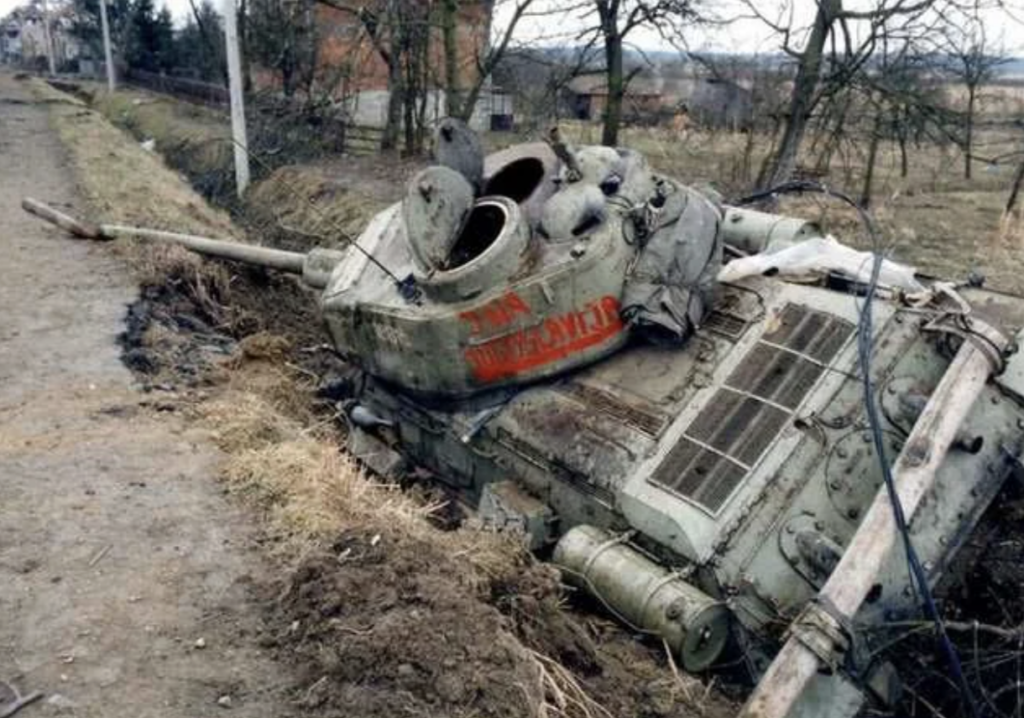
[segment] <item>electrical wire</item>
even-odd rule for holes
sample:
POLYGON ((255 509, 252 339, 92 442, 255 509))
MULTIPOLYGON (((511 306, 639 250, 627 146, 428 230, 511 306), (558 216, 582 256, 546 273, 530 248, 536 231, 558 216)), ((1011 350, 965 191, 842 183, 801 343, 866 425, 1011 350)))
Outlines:
POLYGON ((949 636, 929 585, 927 576, 913 543, 906 517, 896 487, 891 467, 885 457, 883 432, 876 402, 871 370, 873 307, 883 261, 880 234, 870 214, 849 196, 817 182, 801 180, 783 183, 740 199, 736 204, 740 206, 783 194, 808 192, 821 194, 844 202, 856 210, 869 236, 872 249, 872 264, 870 280, 863 295, 863 304, 860 309, 857 331, 857 346, 866 416, 874 449, 878 458, 897 529, 900 534, 912 578, 923 604, 925 614, 935 625, 940 645, 961 694, 961 699, 972 718, 980 718, 981 712, 968 683, 958 653, 949 636))

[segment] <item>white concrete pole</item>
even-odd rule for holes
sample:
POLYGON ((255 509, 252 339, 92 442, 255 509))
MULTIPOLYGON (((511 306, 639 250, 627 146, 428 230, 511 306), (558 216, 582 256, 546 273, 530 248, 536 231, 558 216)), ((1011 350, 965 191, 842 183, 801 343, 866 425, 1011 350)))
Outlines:
POLYGON ((51 76, 56 74, 56 67, 54 55, 54 49, 50 23, 50 15, 46 0, 42 0, 41 7, 43 26, 44 41, 48 62, 49 73, 51 76))
POLYGON ((103 39, 105 58, 107 82, 109 92, 114 92, 116 88, 115 70, 113 60, 110 36, 107 6, 108 0, 100 0, 100 13, 103 39))
POLYGON ((224 22, 229 83, 230 104, 237 193, 241 198, 248 185, 250 178, 242 80, 240 56, 238 42, 237 21, 235 0, 224 0, 224 22))

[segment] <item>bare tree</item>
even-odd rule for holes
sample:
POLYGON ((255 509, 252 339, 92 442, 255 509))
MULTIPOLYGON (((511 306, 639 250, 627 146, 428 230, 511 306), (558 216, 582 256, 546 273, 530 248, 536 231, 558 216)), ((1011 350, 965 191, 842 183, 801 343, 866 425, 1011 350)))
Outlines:
POLYGON ((315 0, 321 4, 352 16, 358 20, 372 46, 387 68, 388 102, 384 131, 382 135, 381 149, 387 151, 397 148, 405 111, 405 105, 410 95, 406 84, 410 73, 406 55, 412 50, 413 31, 409 24, 414 11, 420 9, 421 3, 410 3, 403 0, 376 0, 365 3, 351 3, 344 0, 315 0))
POLYGON ((974 155, 976 114, 981 89, 993 79, 997 67, 1008 61, 1004 51, 996 46, 987 36, 985 26, 975 12, 955 14, 943 28, 937 49, 944 62, 946 71, 964 86, 966 93, 966 101, 962 116, 962 136, 960 142, 964 156, 964 179, 971 179, 974 155))
POLYGON ((873 116, 860 201, 863 207, 870 206, 879 148, 884 141, 891 141, 898 148, 900 155, 900 175, 905 178, 909 173, 908 143, 912 140, 916 143, 929 132, 942 135, 952 123, 952 115, 943 106, 943 96, 937 83, 929 78, 934 59, 917 37, 903 38, 894 42, 884 35, 879 41, 880 49, 870 70, 859 74, 851 84, 850 95, 857 98, 860 105, 868 108, 873 116))
POLYGON ((585 53, 600 43, 603 48, 607 93, 607 97, 601 143, 608 146, 616 146, 622 119, 623 101, 628 84, 639 68, 627 75, 624 71, 624 48, 632 32, 641 27, 647 27, 656 31, 668 42, 680 43, 682 26, 697 21, 696 0, 589 0, 590 9, 583 14, 587 26, 579 35, 579 39, 585 41, 581 53, 585 53))
POLYGON ((442 28, 445 62, 445 92, 447 114, 467 121, 471 117, 483 87, 508 50, 517 28, 523 18, 542 14, 529 11, 535 0, 506 0, 506 4, 511 5, 510 16, 494 43, 490 41, 491 23, 494 13, 503 3, 499 0, 485 0, 481 3, 475 3, 483 6, 486 22, 483 30, 486 36, 474 43, 472 83, 466 88, 461 87, 457 21, 460 0, 442 0, 442 28))
POLYGON ((838 92, 863 70, 883 37, 909 37, 926 31, 925 20, 936 4, 947 0, 876 0, 875 6, 867 9, 854 10, 844 7, 844 0, 818 0, 814 19, 801 50, 796 49, 793 43, 799 29, 786 22, 769 18, 757 6, 756 0, 744 0, 753 16, 762 20, 781 35, 783 51, 796 61, 796 70, 783 136, 772 160, 765 182, 773 186, 790 178, 796 167, 798 154, 813 112, 824 96, 838 92), (852 31, 853 25, 859 26, 860 33, 852 31))
POLYGON ((262 66, 277 72, 280 76, 282 93, 290 99, 300 90, 308 92, 315 76, 319 45, 319 38, 311 0, 248 0, 248 16, 245 23, 247 44, 253 58, 262 66))

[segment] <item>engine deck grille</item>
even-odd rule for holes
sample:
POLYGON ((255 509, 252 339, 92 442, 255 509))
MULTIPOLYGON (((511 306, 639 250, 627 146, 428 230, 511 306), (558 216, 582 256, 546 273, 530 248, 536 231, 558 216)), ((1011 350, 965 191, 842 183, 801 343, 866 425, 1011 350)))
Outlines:
POLYGON ((743 319, 726 311, 712 310, 705 319, 702 328, 719 334, 734 340, 740 339, 749 324, 743 319))
POLYGON ((854 331, 853 324, 833 315, 795 304, 787 304, 778 317, 778 324, 752 348, 699 413, 651 476, 651 481, 700 505, 712 513, 717 513, 776 438, 854 331))
POLYGON ((666 417, 654 410, 645 408, 634 403, 632 404, 610 393, 589 385, 574 381, 566 384, 560 389, 563 393, 577 400, 592 410, 606 414, 652 437, 658 435, 666 423, 666 417))

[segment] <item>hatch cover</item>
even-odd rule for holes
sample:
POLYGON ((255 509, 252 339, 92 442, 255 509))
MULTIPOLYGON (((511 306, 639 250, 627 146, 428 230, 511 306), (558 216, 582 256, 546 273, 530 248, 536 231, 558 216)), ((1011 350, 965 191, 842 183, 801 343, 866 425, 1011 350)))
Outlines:
POLYGON ((796 304, 787 304, 777 316, 775 326, 761 337, 699 413, 650 477, 651 482, 682 496, 716 514, 772 443, 855 330, 853 324, 836 316, 796 304))

